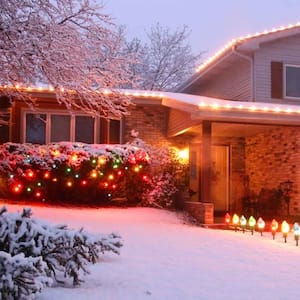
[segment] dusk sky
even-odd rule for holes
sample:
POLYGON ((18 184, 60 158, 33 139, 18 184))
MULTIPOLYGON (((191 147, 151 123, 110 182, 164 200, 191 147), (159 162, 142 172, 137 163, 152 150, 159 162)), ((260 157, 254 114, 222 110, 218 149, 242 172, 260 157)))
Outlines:
POLYGON ((204 58, 211 55, 232 39, 259 31, 296 23, 300 21, 300 0, 104 0, 106 12, 115 18, 115 23, 122 24, 127 26, 127 36, 132 37, 136 36, 142 39, 145 33, 152 25, 158 22, 162 25, 175 29, 185 24, 191 29, 190 42, 194 53, 206 51, 204 58))

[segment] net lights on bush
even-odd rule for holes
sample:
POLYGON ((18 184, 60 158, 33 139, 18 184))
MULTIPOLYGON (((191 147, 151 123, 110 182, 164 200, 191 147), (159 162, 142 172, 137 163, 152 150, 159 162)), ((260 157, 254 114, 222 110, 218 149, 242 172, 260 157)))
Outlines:
MULTIPOLYGON (((83 153, 82 149, 78 152, 68 152, 66 156, 65 150, 50 150, 49 154, 52 158, 46 168, 44 161, 42 167, 36 163, 35 158, 32 158, 32 165, 28 164, 28 158, 26 153, 24 157, 23 165, 15 169, 15 172, 11 172, 7 175, 11 193, 21 198, 26 197, 41 198, 45 199, 49 197, 49 194, 54 195, 58 188, 62 193, 73 190, 72 197, 80 196, 81 190, 91 188, 91 191, 98 190, 94 194, 104 195, 109 198, 113 197, 115 193, 122 189, 128 178, 138 183, 147 184, 149 177, 147 166, 149 165, 149 156, 142 151, 134 147, 134 152, 129 146, 125 146, 122 153, 123 155, 125 151, 133 152, 121 158, 119 154, 115 154, 105 149, 106 154, 95 155, 89 158, 89 153, 83 153)), ((57 197, 60 196, 58 191, 57 197)), ((87 197, 90 195, 86 192, 87 197)))

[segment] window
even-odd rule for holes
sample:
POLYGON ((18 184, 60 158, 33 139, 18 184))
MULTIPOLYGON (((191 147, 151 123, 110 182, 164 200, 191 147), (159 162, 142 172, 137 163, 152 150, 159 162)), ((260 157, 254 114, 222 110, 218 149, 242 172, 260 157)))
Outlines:
POLYGON ((109 134, 108 132, 109 142, 111 144, 117 144, 121 143, 120 136, 121 138, 121 124, 120 120, 114 119, 110 119, 109 122, 109 134))
POLYGON ((285 65, 285 82, 284 80, 285 86, 285 97, 290 98, 300 98, 300 66, 290 65, 285 65))
POLYGON ((71 123, 70 121, 71 117, 68 115, 53 115, 55 114, 51 115, 51 125, 50 136, 51 134, 50 142, 70 141, 70 127, 71 123))
POLYGON ((88 116, 75 116, 75 141, 79 142, 88 143, 93 143, 94 141, 94 119, 88 116))
POLYGON ((25 142, 28 143, 41 144, 45 144, 46 140, 46 114, 37 114, 30 113, 26 114, 26 137, 25 142))
POLYGON ((121 124, 120 120, 114 119, 108 120, 90 117, 90 116, 80 114, 72 115, 58 111, 37 113, 23 111, 23 136, 22 141, 28 143, 43 144, 53 142, 67 141, 89 143, 121 143, 121 124))

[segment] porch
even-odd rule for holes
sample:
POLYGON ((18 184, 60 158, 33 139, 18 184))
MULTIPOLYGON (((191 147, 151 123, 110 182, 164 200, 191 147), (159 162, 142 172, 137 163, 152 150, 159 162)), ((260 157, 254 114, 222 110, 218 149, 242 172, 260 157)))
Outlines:
MULTIPOLYGON (((180 135, 188 137, 189 141, 190 163, 190 186, 191 202, 187 203, 190 211, 198 210, 197 216, 201 223, 213 223, 214 217, 223 216, 228 211, 234 213, 249 213, 249 208, 246 207, 246 199, 254 195, 260 195, 262 190, 278 190, 282 182, 293 182, 293 187, 289 192, 289 199, 287 207, 281 205, 280 210, 288 210, 288 214, 296 215, 300 214, 300 198, 298 194, 298 187, 300 183, 300 176, 297 171, 300 166, 300 155, 298 151, 300 144, 299 124, 300 125, 299 113, 296 106, 280 105, 261 103, 237 103, 233 101, 221 100, 198 96, 189 95, 190 99, 188 105, 183 107, 179 100, 168 99, 162 102, 171 108, 169 122, 169 135, 174 137, 180 135)), ((267 213, 267 206, 262 207, 254 213, 261 214, 267 213)), ((272 202, 272 197, 267 201, 272 202)), ((252 204, 250 199, 248 206, 252 204)))

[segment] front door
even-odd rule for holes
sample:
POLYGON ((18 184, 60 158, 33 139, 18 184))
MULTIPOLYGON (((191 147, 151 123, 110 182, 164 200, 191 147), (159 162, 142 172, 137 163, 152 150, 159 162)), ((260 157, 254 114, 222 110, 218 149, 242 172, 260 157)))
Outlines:
POLYGON ((212 175, 211 182, 211 200, 214 204, 214 209, 216 212, 221 211, 223 212, 228 210, 229 206, 229 146, 220 145, 212 146, 212 168, 211 177, 212 175))
MULTIPOLYGON (((211 202, 214 203, 214 210, 222 212, 227 211, 229 207, 229 146, 223 145, 214 145, 211 150, 212 152, 212 165, 211 192, 211 202)), ((201 154, 201 144, 190 144, 190 179, 191 201, 199 201, 200 195, 200 183, 201 154)))

